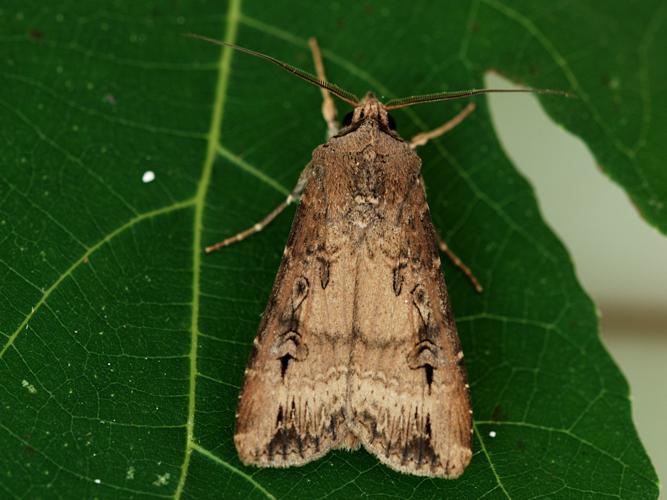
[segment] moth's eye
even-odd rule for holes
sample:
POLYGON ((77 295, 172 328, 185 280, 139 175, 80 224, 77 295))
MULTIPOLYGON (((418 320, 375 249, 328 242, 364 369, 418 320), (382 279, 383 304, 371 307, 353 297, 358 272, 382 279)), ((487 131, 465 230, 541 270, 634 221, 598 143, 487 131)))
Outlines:
POLYGON ((350 111, 344 116, 342 124, 343 126, 347 126, 351 124, 354 112, 352 111, 350 111))
POLYGON ((396 122, 392 115, 390 114, 388 114, 388 125, 390 130, 396 130, 396 122))

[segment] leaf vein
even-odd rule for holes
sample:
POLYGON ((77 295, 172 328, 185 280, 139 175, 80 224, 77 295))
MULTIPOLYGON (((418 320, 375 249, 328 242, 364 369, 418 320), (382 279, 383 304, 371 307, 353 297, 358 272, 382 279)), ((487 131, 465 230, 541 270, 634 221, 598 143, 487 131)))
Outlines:
POLYGON ((275 496, 273 495, 256 480, 251 476, 224 460, 220 457, 207 449, 196 443, 191 444, 193 450, 198 452, 218 464, 226 468, 232 472, 242 477, 252 484, 254 488, 258 490, 268 498, 275 500, 275 496))
POLYGON ((564 434, 578 442, 591 448, 606 457, 614 461, 625 468, 632 470, 635 474, 651 484, 658 487, 660 483, 631 468, 632 467, 610 453, 591 442, 575 434, 568 429, 558 428, 524 422, 502 421, 497 421, 477 420, 474 425, 502 425, 524 427, 547 432, 564 434))
POLYGON ((91 246, 73 263, 45 290, 40 298, 13 333, 9 337, 7 341, 0 351, 0 360, 4 356, 5 352, 13 345, 20 332, 24 330, 37 311, 44 305, 49 297, 65 279, 73 275, 73 272, 96 251, 105 244, 109 242, 120 234, 136 225, 136 224, 148 219, 182 209, 193 205, 193 200, 189 199, 184 201, 153 210, 137 215, 102 238, 98 242, 91 246))
MULTIPOLYGON (((195 204, 193 242, 192 302, 190 331, 191 335, 189 380, 188 413, 186 427, 186 438, 183 461, 177 487, 174 494, 174 499, 180 499, 183 493, 190 463, 190 458, 195 445, 194 430, 194 425, 196 402, 196 391, 200 301, 201 262, 202 248, 203 216, 208 189, 220 139, 220 135, 231 65, 233 50, 225 45, 220 51, 215 96, 212 109, 210 127, 208 134, 206 154, 202 168, 195 198, 195 204)), ((226 27, 224 37, 226 43, 235 43, 241 8, 241 0, 232 0, 229 4, 226 20, 226 27)))

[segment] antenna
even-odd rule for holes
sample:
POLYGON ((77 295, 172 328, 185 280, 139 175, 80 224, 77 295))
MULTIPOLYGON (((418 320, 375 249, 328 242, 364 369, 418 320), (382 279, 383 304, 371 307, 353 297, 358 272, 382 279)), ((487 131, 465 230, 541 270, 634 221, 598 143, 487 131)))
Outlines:
MULTIPOLYGON (((459 99, 489 93, 530 93, 556 95, 572 98, 577 97, 569 92, 551 89, 519 88, 515 89, 475 89, 427 94, 393 99, 382 105, 388 111, 404 108, 418 104, 459 99)), ((193 33, 184 33, 184 36, 205 41, 217 45, 228 47, 267 61, 314 85, 327 90, 345 102, 355 107, 360 106, 360 99, 355 95, 331 83, 321 80, 309 73, 266 54, 236 45, 193 33)))
POLYGON ((530 93, 560 95, 566 97, 575 97, 574 95, 564 91, 549 89, 521 88, 517 89, 474 89, 462 91, 455 91, 421 95, 389 100, 385 105, 386 110, 393 110, 408 107, 416 104, 452 100, 489 93, 530 93))
POLYGON ((335 85, 325 81, 320 80, 315 76, 266 54, 229 43, 213 39, 202 35, 191 33, 184 33, 184 36, 205 41, 216 45, 225 46, 268 61, 276 65, 302 79, 316 86, 326 89, 345 102, 355 107, 359 105, 359 98, 353 94, 335 85))

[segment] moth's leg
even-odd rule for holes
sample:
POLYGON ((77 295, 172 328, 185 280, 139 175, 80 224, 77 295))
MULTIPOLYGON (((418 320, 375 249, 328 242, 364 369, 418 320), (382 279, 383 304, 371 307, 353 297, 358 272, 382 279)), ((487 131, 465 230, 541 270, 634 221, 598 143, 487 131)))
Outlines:
POLYGON ((447 255, 454 265, 458 267, 467 277, 477 292, 480 293, 483 291, 483 288, 477 279, 468 266, 464 264, 460 258, 451 250, 447 244, 442 238, 436 231, 436 233, 439 249, 447 255))
POLYGON ((425 145, 428 141, 436 138, 444 134, 452 129, 462 122, 475 108, 475 103, 469 103, 463 110, 450 120, 439 127, 430 131, 420 133, 414 136, 410 141, 410 147, 415 150, 417 147, 425 145))
POLYGON ((300 198, 306 183, 306 177, 310 167, 306 167, 295 187, 290 193, 285 200, 276 207, 266 216, 261 220, 252 226, 240 232, 233 236, 212 245, 205 247, 205 253, 210 253, 219 249, 241 241, 254 234, 259 232, 276 218, 288 206, 300 198))
MULTIPOLYGON (((322 108, 322 113, 327 125, 327 138, 329 139, 338 133, 340 126, 337 120, 337 111, 333 100, 328 90, 324 88, 320 88, 323 99, 322 108)), ((315 37, 311 37, 308 42, 312 53, 317 75, 318 78, 323 81, 327 81, 322 58, 318 43, 315 37)))

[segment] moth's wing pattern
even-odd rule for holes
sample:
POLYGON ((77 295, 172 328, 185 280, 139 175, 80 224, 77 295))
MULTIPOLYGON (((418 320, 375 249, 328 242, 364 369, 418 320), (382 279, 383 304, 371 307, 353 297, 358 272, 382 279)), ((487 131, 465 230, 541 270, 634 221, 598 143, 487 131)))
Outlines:
POLYGON ((275 467, 299 465, 323 456, 333 447, 354 447, 355 441, 345 425, 346 383, 351 341, 352 296, 346 304, 344 294, 338 294, 338 300, 331 301, 331 292, 351 286, 345 280, 354 273, 343 268, 347 264, 331 262, 326 251, 327 229, 323 222, 326 210, 320 176, 312 174, 319 168, 311 164, 307 171, 307 181, 269 302, 264 313, 244 379, 236 419, 235 443, 241 460, 246 464, 275 467))
POLYGON ((472 418, 462 352, 445 288, 435 236, 423 188, 417 176, 395 218, 386 218, 376 241, 369 237, 367 251, 360 251, 355 338, 349 372, 349 390, 350 426, 365 448, 389 466, 397 470, 417 475, 454 478, 461 474, 471 458, 472 418))

